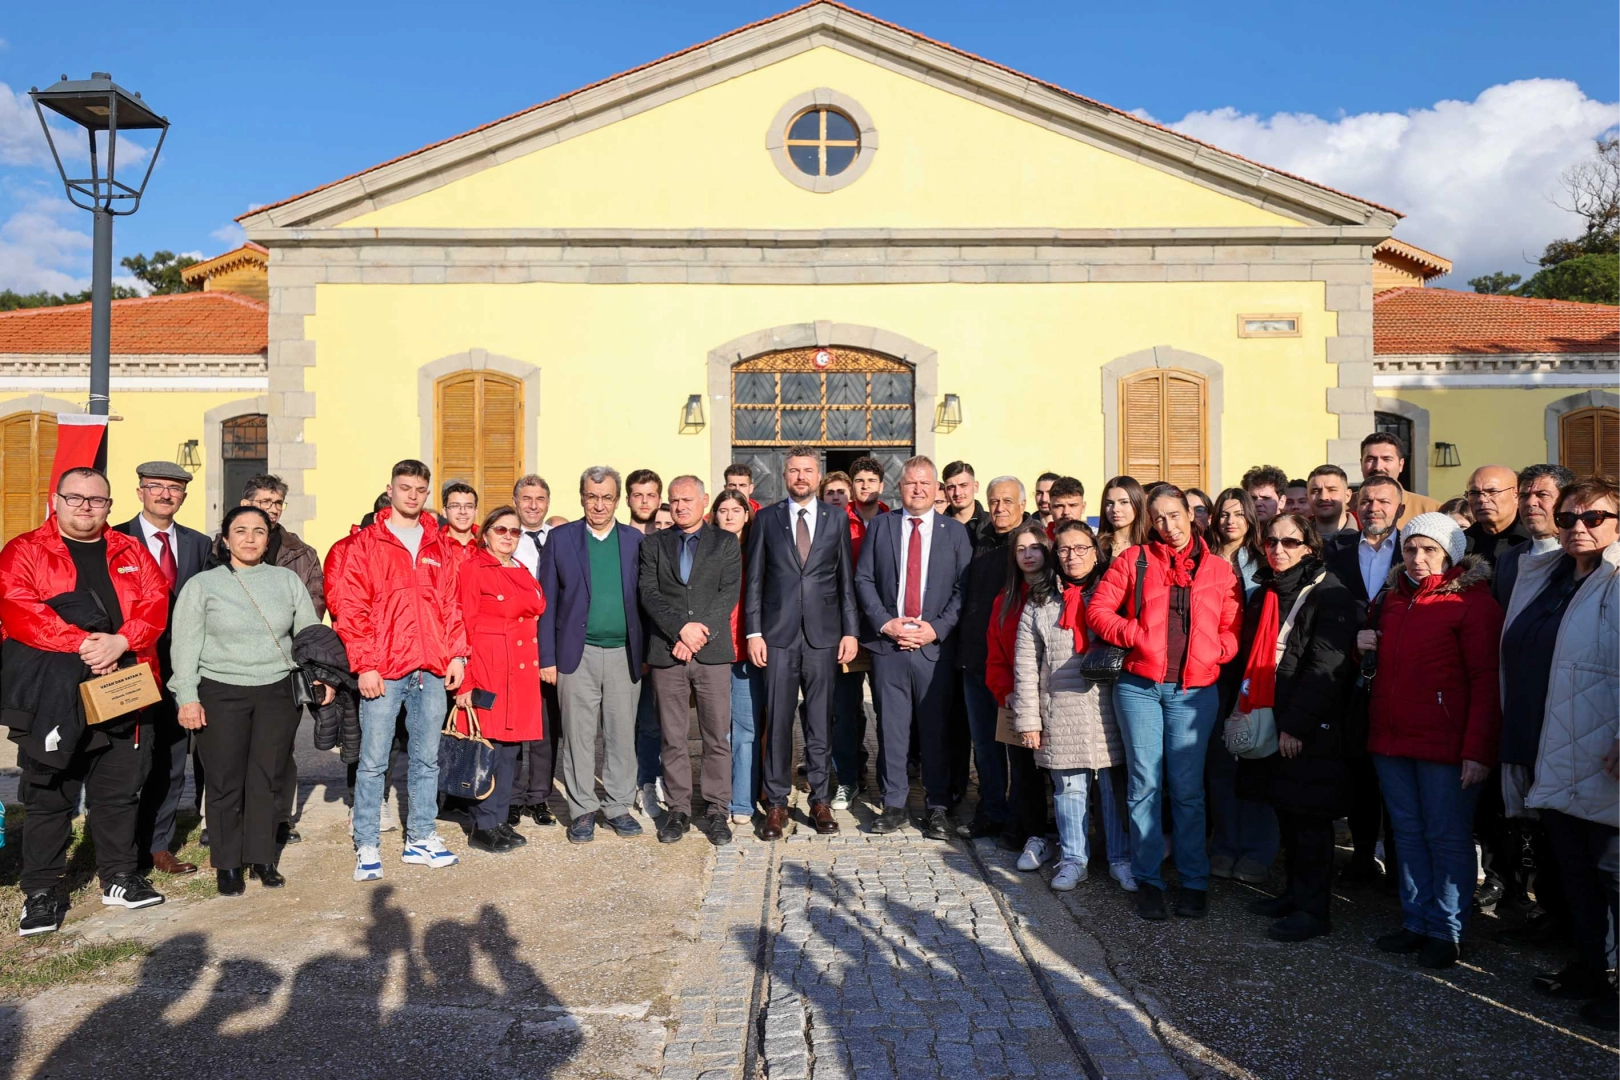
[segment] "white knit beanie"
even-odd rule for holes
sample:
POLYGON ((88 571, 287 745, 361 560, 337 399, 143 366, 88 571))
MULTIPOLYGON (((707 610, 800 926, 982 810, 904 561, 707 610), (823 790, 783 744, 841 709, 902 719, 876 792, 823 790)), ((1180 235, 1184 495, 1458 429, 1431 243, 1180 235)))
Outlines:
POLYGON ((1401 532, 1402 543, 1414 535, 1423 536, 1433 540, 1447 552, 1453 565, 1459 564, 1466 552, 1466 538, 1462 530, 1449 515, 1437 512, 1427 512, 1412 518, 1401 532))

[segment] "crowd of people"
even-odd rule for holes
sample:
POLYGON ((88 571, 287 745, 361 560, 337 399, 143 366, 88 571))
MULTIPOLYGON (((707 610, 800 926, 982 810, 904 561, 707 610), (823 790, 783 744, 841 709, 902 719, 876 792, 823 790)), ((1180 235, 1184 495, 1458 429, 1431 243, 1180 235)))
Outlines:
POLYGON ((1144 920, 1206 916, 1211 877, 1265 884, 1281 854, 1285 888, 1247 905, 1275 941, 1300 942, 1332 932, 1334 885, 1392 884, 1403 920, 1375 943, 1435 970, 1456 964, 1474 912, 1513 899, 1532 914, 1498 936, 1524 948, 1570 940, 1577 960, 1536 983, 1598 1024, 1616 1024, 1610 929, 1620 911, 1620 507, 1614 482, 1549 465, 1475 470, 1462 501, 1443 505, 1401 487, 1407 448, 1380 432, 1363 441, 1360 478, 1323 464, 1300 480, 1265 464, 1217 495, 1118 475, 1104 483, 1094 526, 1080 480, 1056 473, 979 481, 971 465, 910 458, 893 477, 871 456, 823 476, 815 447, 785 451, 780 502, 759 506, 748 466, 732 464, 712 497, 701 478, 591 467, 579 479, 580 517, 552 516, 548 482, 529 474, 497 500, 457 480, 434 495, 426 464, 399 461, 377 506, 323 558, 279 523, 288 489, 274 476, 254 477, 213 540, 174 522, 191 475, 170 462, 141 465, 138 516, 108 529, 112 493, 102 472, 82 467, 61 476, 48 521, 0 551, 0 703, 22 766, 24 936, 60 927, 71 818, 84 798, 105 904, 136 908, 163 902, 146 872, 196 873, 172 851, 187 759, 192 757, 219 892, 281 887, 280 850, 298 841, 293 737, 307 708, 317 744, 349 764, 356 881, 383 878, 391 767, 405 755, 403 863, 442 869, 458 862, 438 823, 459 819, 471 848, 498 856, 526 843, 518 825, 563 826, 569 843, 591 843, 598 828, 675 844, 694 828, 718 847, 746 827, 768 842, 785 834, 797 772, 808 789, 803 827, 837 834, 839 812, 867 800, 874 834, 915 826, 930 840, 993 838, 1062 892, 1087 879, 1095 848, 1144 920), (158 704, 94 724, 79 703, 78 683, 144 663, 163 688, 158 704), (445 734, 487 742, 488 790, 451 789, 439 765, 445 734), (1335 867, 1335 821, 1348 818, 1352 854, 1335 867), (567 817, 552 812, 555 777, 567 817))

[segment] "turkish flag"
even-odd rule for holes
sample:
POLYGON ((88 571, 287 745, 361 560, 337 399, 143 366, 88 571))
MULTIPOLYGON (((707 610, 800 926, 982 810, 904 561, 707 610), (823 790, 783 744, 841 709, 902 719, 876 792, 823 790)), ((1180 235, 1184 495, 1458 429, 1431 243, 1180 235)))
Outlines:
POLYGON ((108 417, 102 415, 76 414, 58 414, 57 445, 53 464, 49 491, 55 493, 64 472, 81 467, 105 469, 105 451, 108 417))

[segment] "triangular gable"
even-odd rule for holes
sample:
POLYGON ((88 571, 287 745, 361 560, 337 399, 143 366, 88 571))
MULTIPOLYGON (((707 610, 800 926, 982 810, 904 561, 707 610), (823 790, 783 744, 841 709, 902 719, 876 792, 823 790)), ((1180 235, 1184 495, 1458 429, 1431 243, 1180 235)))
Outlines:
POLYGON ((1306 224, 1394 226, 1398 212, 1249 161, 1147 121, 828 0, 812 2, 295 197, 257 209, 237 219, 248 229, 331 227, 814 48, 829 47, 900 72, 925 83, 1306 224))

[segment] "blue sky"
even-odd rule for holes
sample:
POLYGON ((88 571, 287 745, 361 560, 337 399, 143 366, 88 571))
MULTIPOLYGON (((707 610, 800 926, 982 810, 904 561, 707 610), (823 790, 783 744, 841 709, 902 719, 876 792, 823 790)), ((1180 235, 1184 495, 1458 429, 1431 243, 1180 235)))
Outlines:
MULTIPOLYGON (((1121 108, 1136 110, 1248 156, 1395 206, 1412 214, 1397 234, 1459 259, 1451 285, 1487 269, 1525 270, 1521 257, 1574 226, 1552 204, 1558 172, 1580 157, 1591 137, 1616 124, 1620 9, 1612 0, 1535 6, 1490 2, 1319 3, 991 4, 943 0, 869 0, 870 13, 1121 108)), ((228 247, 230 220, 253 204, 275 201, 792 6, 766 2, 431 3, 281 0, 272 5, 7 4, 0 32, 0 288, 63 288, 89 276, 88 215, 64 209, 25 95, 28 86, 104 69, 166 113, 173 124, 144 207, 117 227, 118 255, 164 248, 214 253, 228 247)))

